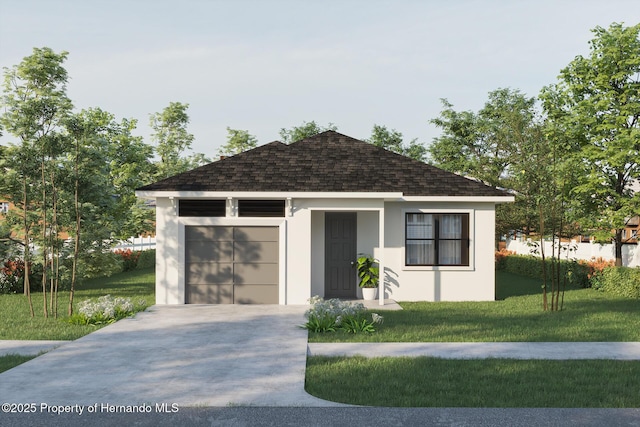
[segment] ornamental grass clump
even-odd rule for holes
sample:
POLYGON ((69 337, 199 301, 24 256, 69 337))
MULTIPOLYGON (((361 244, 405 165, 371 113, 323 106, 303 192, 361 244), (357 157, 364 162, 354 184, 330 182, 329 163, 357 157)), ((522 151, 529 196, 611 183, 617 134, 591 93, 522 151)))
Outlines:
POLYGON ((307 321, 302 327, 312 332, 334 332, 340 330, 349 333, 365 332, 370 333, 375 332, 375 325, 382 323, 383 317, 373 312, 371 322, 366 317, 366 309, 362 303, 351 303, 335 299, 325 300, 318 296, 314 296, 309 301, 312 306, 305 314, 307 321))
POLYGON ((113 297, 109 295, 98 297, 97 301, 91 300, 85 300, 79 303, 77 313, 70 318, 70 322, 76 324, 91 324, 96 325, 105 324, 109 324, 121 319, 132 316, 133 314, 146 308, 146 303, 143 299, 136 304, 132 303, 131 298, 113 297))

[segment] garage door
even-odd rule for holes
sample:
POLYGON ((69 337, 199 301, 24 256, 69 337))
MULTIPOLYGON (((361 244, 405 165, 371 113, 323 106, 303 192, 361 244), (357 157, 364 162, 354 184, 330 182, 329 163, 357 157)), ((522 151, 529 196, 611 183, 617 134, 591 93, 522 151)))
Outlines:
POLYGON ((185 231, 186 292, 185 299, 186 303, 199 304, 278 304, 278 284, 279 280, 278 267, 278 227, 236 227, 214 226, 186 226, 185 231))

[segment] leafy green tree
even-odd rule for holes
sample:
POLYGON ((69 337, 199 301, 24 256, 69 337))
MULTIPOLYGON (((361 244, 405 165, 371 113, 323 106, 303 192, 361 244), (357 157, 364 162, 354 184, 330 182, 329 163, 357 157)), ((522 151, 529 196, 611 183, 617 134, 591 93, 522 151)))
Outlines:
POLYGON ((302 139, 310 137, 329 130, 336 131, 338 127, 331 123, 325 126, 318 125, 315 121, 308 122, 304 121, 300 126, 295 126, 289 129, 283 128, 280 131, 280 135, 283 143, 288 144, 293 143, 302 139))
POLYGON ((160 159, 157 165, 156 179, 163 179, 186 171, 209 162, 201 153, 185 157, 183 153, 190 151, 194 136, 186 130, 189 122, 189 117, 187 113, 188 105, 178 102, 171 102, 162 112, 150 114, 150 125, 153 132, 151 136, 156 148, 156 152, 160 159))
POLYGON ((227 142, 219 150, 219 156, 231 156, 251 149, 257 147, 257 139, 246 130, 238 130, 227 127, 227 142))
POLYGON ((496 212, 496 230, 498 234, 504 234, 512 230, 521 230, 527 233, 537 228, 539 195, 546 176, 545 171, 548 164, 548 142, 545 136, 543 119, 537 110, 536 99, 527 97, 518 90, 508 89, 498 89, 489 93, 488 100, 479 112, 467 111, 456 111, 448 101, 442 100, 444 108, 439 117, 431 121, 442 130, 442 135, 434 139, 428 150, 431 163, 446 170, 477 179, 492 186, 516 191, 516 203, 499 205, 496 212))
MULTIPOLYGON (((67 121, 66 126, 72 147, 68 152, 63 164, 67 173, 66 186, 68 203, 66 227, 73 239, 73 250, 71 258, 68 315, 72 315, 75 289, 79 279, 79 271, 87 271, 81 267, 88 254, 101 252, 104 242, 111 239, 111 219, 116 211, 116 192, 110 168, 117 165, 113 163, 109 154, 120 150, 109 147, 113 133, 119 131, 113 115, 94 107, 73 115, 67 121)), ((149 157, 151 152, 147 150, 149 157)))
POLYGON ((543 261, 543 310, 561 310, 567 278, 562 276, 559 262, 562 250, 560 243, 563 237, 571 236, 573 210, 570 193, 580 176, 574 160, 575 142, 538 111, 535 98, 528 98, 516 90, 499 89, 489 94, 489 100, 479 112, 457 112, 445 101, 445 109, 439 118, 432 122, 443 128, 443 136, 436 140, 430 150, 431 157, 437 165, 458 173, 477 178, 488 184, 511 190, 515 195, 515 203, 499 205, 496 209, 496 230, 498 234, 505 234, 513 230, 537 233, 540 241, 536 249, 544 260, 549 260, 549 269, 543 261), (554 243, 552 253, 547 255, 544 250, 544 240, 550 236, 554 243))
POLYGON ((528 131, 534 124, 536 116, 535 109, 535 98, 528 98, 517 90, 507 89, 499 89, 489 93, 489 99, 478 113, 470 111, 456 112, 446 98, 442 100, 444 109, 437 118, 430 121, 442 130, 442 136, 435 138, 429 149, 430 158, 436 165, 463 175, 469 175, 491 186, 499 186, 514 158, 512 154, 517 151, 517 146, 522 144, 528 137, 528 131))
POLYGON ((1 126, 10 134, 19 139, 19 143, 3 153, 11 156, 4 159, 5 163, 19 169, 14 173, 8 172, 3 184, 3 190, 19 207, 22 217, 20 234, 23 238, 25 269, 25 291, 28 295, 32 314, 33 315, 29 290, 29 271, 32 259, 30 249, 34 236, 31 229, 39 227, 41 231, 42 259, 44 271, 42 284, 44 316, 48 315, 46 296, 47 272, 49 252, 46 243, 49 235, 55 235, 55 224, 51 227, 51 222, 55 217, 56 169, 49 161, 59 155, 64 139, 61 134, 61 124, 72 109, 72 104, 66 93, 67 73, 62 64, 66 60, 67 52, 55 53, 51 48, 33 48, 33 54, 26 57, 17 65, 9 69, 5 68, 2 103, 4 111, 0 119, 1 126), (34 169, 36 160, 38 164, 38 174, 34 169), (37 209, 37 215, 35 219, 32 212, 37 209), (48 210, 52 206, 53 218, 48 210))
POLYGON ((590 42, 590 54, 586 57, 579 55, 560 73, 559 82, 543 89, 541 96, 544 101, 544 108, 555 128, 580 143, 577 166, 583 166, 585 178, 573 190, 572 194, 579 202, 575 207, 581 215, 581 223, 584 227, 596 230, 605 235, 612 236, 615 247, 616 265, 622 265, 622 231, 629 220, 640 212, 640 198, 632 189, 631 184, 640 177, 640 24, 628 28, 614 22, 608 29, 597 27, 592 32, 596 35, 590 42))
POLYGON ((372 144, 386 149, 393 152, 406 156, 419 161, 425 161, 427 150, 425 146, 417 142, 417 139, 413 139, 406 145, 403 143, 403 134, 393 129, 390 131, 384 126, 378 125, 374 125, 372 131, 371 137, 366 141, 372 144))
MULTIPOLYGON (((114 120, 110 123, 108 132, 104 135, 107 139, 107 152, 106 156, 109 160, 109 178, 114 191, 110 196, 115 200, 115 210, 112 214, 108 225, 112 238, 122 240, 149 231, 148 222, 145 229, 138 226, 146 223, 138 220, 136 215, 132 215, 132 209, 137 209, 138 200, 135 195, 135 189, 153 181, 154 177, 154 166, 151 161, 153 154, 153 147, 144 143, 142 137, 133 135, 138 122, 134 119, 122 119, 118 122, 114 120)), ((147 217, 153 216, 153 212, 148 210, 147 217)))

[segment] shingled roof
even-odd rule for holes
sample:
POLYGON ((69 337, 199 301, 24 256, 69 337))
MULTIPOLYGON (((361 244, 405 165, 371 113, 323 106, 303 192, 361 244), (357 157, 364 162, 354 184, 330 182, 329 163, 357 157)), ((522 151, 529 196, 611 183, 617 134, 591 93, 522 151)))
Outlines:
POLYGON ((273 142, 137 189, 147 191, 293 192, 400 192, 407 196, 510 196, 504 192, 483 184, 440 169, 333 131, 327 131, 288 145, 278 142, 273 142))

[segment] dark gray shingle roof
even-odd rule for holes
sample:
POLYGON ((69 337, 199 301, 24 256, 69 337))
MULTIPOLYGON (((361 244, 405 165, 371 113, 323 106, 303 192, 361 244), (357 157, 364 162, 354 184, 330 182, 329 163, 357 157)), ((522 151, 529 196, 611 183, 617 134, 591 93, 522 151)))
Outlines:
POLYGON ((330 130, 312 137, 287 145, 276 141, 140 188, 141 191, 220 191, 283 192, 401 192, 406 196, 509 196, 509 194, 483 184, 386 150, 330 130))

